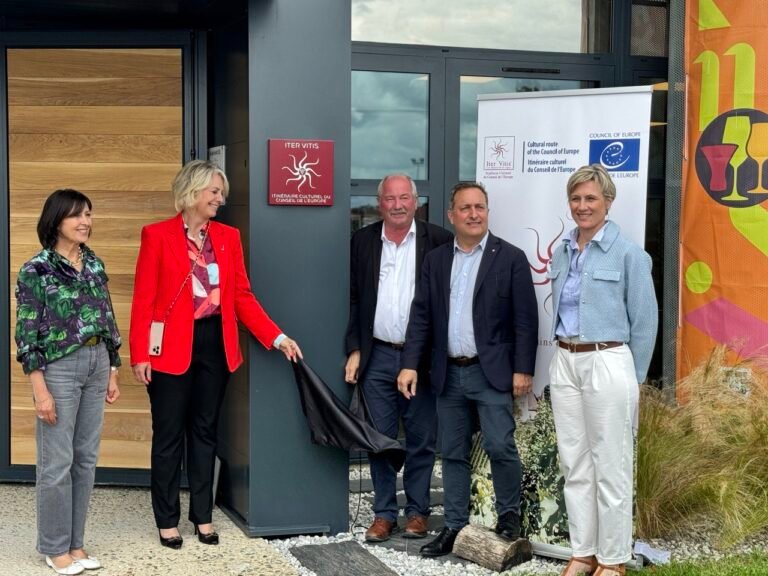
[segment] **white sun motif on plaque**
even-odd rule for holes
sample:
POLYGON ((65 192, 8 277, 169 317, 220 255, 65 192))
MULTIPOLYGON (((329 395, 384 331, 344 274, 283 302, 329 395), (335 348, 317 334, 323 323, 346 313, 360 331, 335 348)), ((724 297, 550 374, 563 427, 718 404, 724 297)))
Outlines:
POLYGON ((286 184, 290 182, 298 182, 297 187, 297 191, 301 192, 301 188, 306 182, 312 189, 317 188, 313 185, 312 176, 321 177, 321 175, 314 171, 311 167, 317 165, 320 161, 319 159, 313 162, 308 162, 307 159, 308 154, 305 152, 303 157, 299 162, 293 154, 288 155, 293 159, 293 167, 283 165, 282 169, 289 171, 292 177, 286 179, 286 184))

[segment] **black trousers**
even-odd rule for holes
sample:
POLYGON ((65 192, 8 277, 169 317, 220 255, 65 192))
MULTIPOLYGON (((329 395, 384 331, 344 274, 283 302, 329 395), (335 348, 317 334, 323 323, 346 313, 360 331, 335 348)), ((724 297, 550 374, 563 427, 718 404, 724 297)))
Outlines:
POLYGON ((152 380, 147 389, 150 397, 153 433, 151 455, 151 492, 153 509, 157 527, 162 529, 177 527, 180 517, 180 503, 179 496, 181 472, 185 435, 187 440, 187 473, 190 489, 190 501, 189 520, 195 524, 211 523, 212 518, 213 498, 212 487, 217 441, 217 428, 219 415, 229 375, 224 349, 220 315, 195 320, 192 359, 190 367, 182 376, 153 371, 152 380))

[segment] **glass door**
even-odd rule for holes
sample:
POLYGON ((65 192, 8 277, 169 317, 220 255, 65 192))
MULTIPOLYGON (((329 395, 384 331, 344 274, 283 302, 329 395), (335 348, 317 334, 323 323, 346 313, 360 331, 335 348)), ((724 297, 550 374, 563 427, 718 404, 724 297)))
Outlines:
MULTIPOLYGON (((531 61, 477 60, 449 57, 446 67, 446 109, 445 176, 446 189, 450 189, 457 181, 473 181, 475 177, 477 125, 477 96, 483 94, 493 94, 605 87, 613 85, 614 65, 592 65, 563 63, 561 59, 547 62, 543 60, 531 61)), ((600 60, 598 55, 591 59, 600 60)))
POLYGON ((442 59, 427 57, 414 57, 395 55, 353 54, 351 106, 351 232, 380 219, 377 206, 377 183, 388 173, 405 173, 416 182, 419 198, 418 218, 442 224, 442 189, 443 159, 441 145, 443 141, 444 79, 442 59))

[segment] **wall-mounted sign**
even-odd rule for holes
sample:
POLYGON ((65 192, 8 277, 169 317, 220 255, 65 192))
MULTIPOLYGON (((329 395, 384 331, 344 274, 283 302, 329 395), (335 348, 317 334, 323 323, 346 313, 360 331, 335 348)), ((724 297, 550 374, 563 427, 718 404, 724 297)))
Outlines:
POLYGON ((268 202, 273 205, 296 205, 329 206, 333 205, 333 141, 325 140, 285 139, 269 139, 269 183, 268 202))

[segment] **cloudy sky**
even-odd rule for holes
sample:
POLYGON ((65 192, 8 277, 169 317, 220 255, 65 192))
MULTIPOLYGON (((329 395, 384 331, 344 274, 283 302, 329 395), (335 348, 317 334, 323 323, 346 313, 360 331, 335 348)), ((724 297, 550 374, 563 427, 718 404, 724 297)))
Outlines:
MULTIPOLYGON (((582 0, 352 0, 352 40, 361 41, 516 50, 581 52, 582 0)), ((430 90, 428 75, 401 73, 354 71, 352 77, 352 178, 378 179, 388 172, 403 171, 417 179, 429 177, 428 111, 430 90)), ((473 179, 475 171, 477 94, 586 87, 578 81, 463 77, 460 90, 460 179, 473 179)))
POLYGON ((390 42, 464 47, 571 52, 580 52, 582 0, 352 0, 352 40, 357 41, 390 42))

